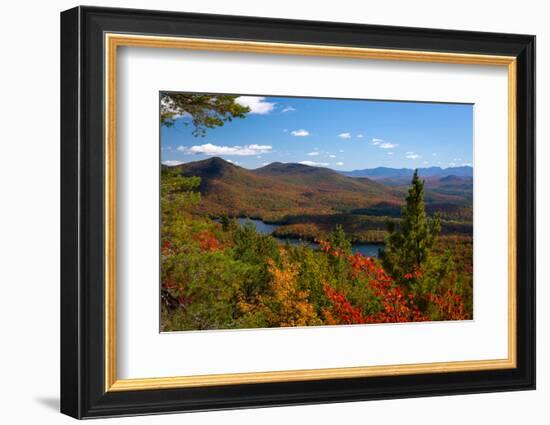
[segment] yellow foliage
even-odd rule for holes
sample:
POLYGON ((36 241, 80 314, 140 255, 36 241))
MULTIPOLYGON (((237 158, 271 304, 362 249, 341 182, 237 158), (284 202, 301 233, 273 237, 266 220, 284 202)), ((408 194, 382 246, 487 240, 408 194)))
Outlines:
POLYGON ((317 315, 313 306, 308 299, 309 295, 309 291, 298 288, 297 279, 299 271, 297 265, 289 262, 284 255, 284 250, 282 250, 282 263, 280 267, 272 260, 268 260, 268 270, 271 277, 270 287, 268 292, 258 296, 254 301, 247 300, 241 295, 238 300, 238 307, 243 314, 253 316, 257 314, 267 319, 266 325, 270 327, 289 327, 318 325, 322 323, 317 315))
POLYGON ((290 327, 295 326, 306 326, 320 323, 314 308, 308 300, 309 291, 305 290, 300 290, 297 286, 298 269, 296 264, 292 264, 283 256, 281 268, 277 266, 271 259, 269 262, 269 272, 272 276, 271 293, 269 296, 260 297, 260 301, 263 305, 272 307, 267 309, 268 318, 272 326, 290 327))

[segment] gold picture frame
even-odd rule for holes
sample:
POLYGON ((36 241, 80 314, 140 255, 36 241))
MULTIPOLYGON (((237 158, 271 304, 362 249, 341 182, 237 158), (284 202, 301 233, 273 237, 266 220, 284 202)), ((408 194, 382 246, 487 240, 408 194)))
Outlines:
POLYGON ((367 377, 431 373, 504 369, 516 367, 516 265, 515 261, 516 231, 516 160, 515 156, 516 146, 515 120, 516 116, 516 58, 511 56, 500 56, 419 51, 325 46, 257 42, 134 35, 107 33, 105 37, 105 70, 107 83, 105 87, 106 113, 105 147, 107 168, 105 192, 106 215, 105 252, 106 273, 105 278, 105 336, 105 391, 114 391, 162 389, 186 387, 225 385, 361 377, 367 377), (141 47, 233 52, 351 58, 359 60, 386 60, 496 66, 506 67, 508 75, 508 198, 509 202, 508 219, 509 240, 508 283, 508 358, 502 359, 392 365, 242 373, 133 379, 117 379, 116 370, 116 183, 116 122, 117 52, 119 47, 141 47))
POLYGON ((535 35, 507 34, 231 16, 79 6, 61 13, 61 412, 76 418, 87 418, 333 402, 535 389, 535 373, 535 35), (117 325, 117 163, 117 88, 120 84, 117 63, 120 50, 127 47, 161 49, 327 58, 360 61, 388 61, 405 64, 415 62, 497 67, 507 72, 507 123, 508 176, 498 181, 502 189, 507 185, 507 208, 508 238, 506 265, 508 281, 498 282, 499 288, 507 288, 507 324, 507 356, 494 359, 292 370, 163 377, 122 378, 117 372, 117 344, 121 339, 117 325))

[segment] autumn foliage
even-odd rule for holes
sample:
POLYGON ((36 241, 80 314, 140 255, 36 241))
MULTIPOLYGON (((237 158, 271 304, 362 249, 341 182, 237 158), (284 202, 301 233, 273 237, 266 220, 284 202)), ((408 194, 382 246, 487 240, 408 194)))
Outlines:
POLYGON ((183 177, 173 173, 165 173, 162 180, 161 279, 161 328, 166 331, 178 330, 225 329, 269 327, 287 327, 325 325, 346 325, 472 319, 472 259, 471 240, 462 236, 436 236, 437 228, 424 223, 422 214, 410 223, 402 235, 391 234, 389 255, 380 259, 353 252, 349 237, 341 226, 337 226, 313 247, 306 244, 291 245, 278 243, 271 235, 258 233, 251 222, 241 224, 226 216, 218 221, 195 214, 189 206, 200 204, 199 179, 183 177), (409 236, 415 238, 422 251, 416 252, 413 245, 404 240, 409 236), (424 237, 430 237, 429 243, 425 243, 424 237))
POLYGON ((222 248, 222 244, 220 242, 212 232, 206 230, 198 233, 194 237, 197 242, 198 240, 201 250, 206 251, 214 251, 218 250, 222 248))
POLYGON ((284 255, 283 259, 280 267, 272 260, 268 260, 268 270, 272 278, 270 289, 267 293, 259 296, 253 304, 241 302, 240 307, 248 312, 256 310, 262 313, 267 319, 268 325, 282 327, 303 326, 320 324, 314 309, 308 298, 309 294, 307 290, 299 288, 297 278, 299 271, 296 265, 289 262, 284 255))
MULTIPOLYGON (((430 320, 419 309, 414 302, 414 293, 409 293, 402 287, 397 285, 393 280, 376 261, 373 257, 368 257, 358 253, 348 257, 352 272, 352 276, 361 280, 373 297, 372 301, 381 305, 378 311, 367 314, 359 307, 352 305, 343 293, 338 292, 327 284, 324 285, 324 291, 331 304, 331 308, 325 310, 325 316, 330 324, 391 323, 430 320)), ((340 255, 338 251, 332 252, 329 244, 323 243, 323 250, 330 255, 340 255)))
POLYGON ((462 296, 454 293, 452 289, 449 289, 442 294, 428 294, 428 299, 436 305, 439 313, 439 320, 467 320, 471 318, 470 313, 466 311, 462 296))

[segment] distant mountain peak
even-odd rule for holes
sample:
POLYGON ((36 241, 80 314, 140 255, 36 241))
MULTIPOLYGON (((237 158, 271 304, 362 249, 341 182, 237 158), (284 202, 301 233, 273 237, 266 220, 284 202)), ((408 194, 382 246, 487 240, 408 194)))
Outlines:
POLYGON ((201 162, 206 165, 208 164, 212 165, 225 166, 235 166, 229 161, 228 161, 216 156, 200 161, 197 161, 197 163, 201 163, 201 162))
POLYGON ((468 180, 470 178, 467 176, 459 176, 452 174, 444 177, 440 178, 440 182, 455 182, 468 180))
MULTIPOLYGON (((344 175, 352 177, 367 177, 375 180, 386 179, 396 179, 411 178, 415 169, 405 168, 375 167, 377 168, 355 170, 344 172, 340 172, 344 175)), ((423 178, 434 177, 444 177, 452 175, 456 177, 473 177, 473 168, 470 166, 464 166, 444 168, 437 166, 430 166, 432 167, 418 168, 419 177, 423 178)))
POLYGON ((199 176, 205 180, 205 178, 214 178, 224 176, 233 173, 238 172, 241 168, 219 157, 214 157, 206 159, 187 163, 177 166, 182 170, 182 174, 189 176, 194 175, 199 176))
POLYGON ((339 173, 331 169, 323 167, 312 166, 299 163, 287 163, 275 162, 254 170, 252 171, 259 175, 288 179, 294 179, 304 181, 303 179, 315 181, 331 178, 342 178, 343 176, 339 173))
POLYGON ((257 169, 258 170, 270 171, 275 172, 286 172, 306 169, 309 168, 313 168, 306 165, 297 163, 287 163, 277 162, 273 162, 265 166, 257 169))

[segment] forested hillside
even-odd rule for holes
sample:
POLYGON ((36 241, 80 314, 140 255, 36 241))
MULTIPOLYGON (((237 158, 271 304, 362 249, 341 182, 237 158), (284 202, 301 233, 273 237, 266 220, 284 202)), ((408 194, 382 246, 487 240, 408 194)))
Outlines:
MULTIPOLYGON (((162 175, 162 193, 161 264, 162 275, 161 326, 163 331, 352 324, 438 320, 460 320, 473 318, 472 251, 471 237, 455 235, 440 237, 441 222, 438 215, 429 218, 425 212, 423 183, 415 177, 406 197, 406 206, 400 219, 390 224, 385 246, 380 259, 352 253, 349 237, 340 225, 335 225, 315 250, 307 245, 280 244, 272 235, 258 234, 252 222, 242 225, 225 215, 219 223, 195 211, 204 201, 199 190, 204 187, 201 176, 181 176, 181 169, 164 168, 162 175)), ((229 173, 240 173, 238 169, 231 168, 229 173)))
MULTIPOLYGON (((250 170, 234 165, 220 158, 213 158, 192 162, 169 168, 187 177, 199 177, 201 182, 198 189, 202 197, 201 203, 192 207, 191 211, 214 218, 225 216, 258 218, 266 222, 283 225, 276 231, 278 236, 313 240, 325 237, 339 223, 353 242, 383 242, 387 234, 387 221, 394 221, 400 216, 407 190, 407 185, 387 185, 365 178, 348 177, 327 168, 291 163, 273 163, 261 168, 250 170)), ((442 234, 458 233, 464 235, 472 235, 472 181, 455 177, 426 180, 426 194, 427 210, 430 215, 438 211, 442 217, 442 234)))

